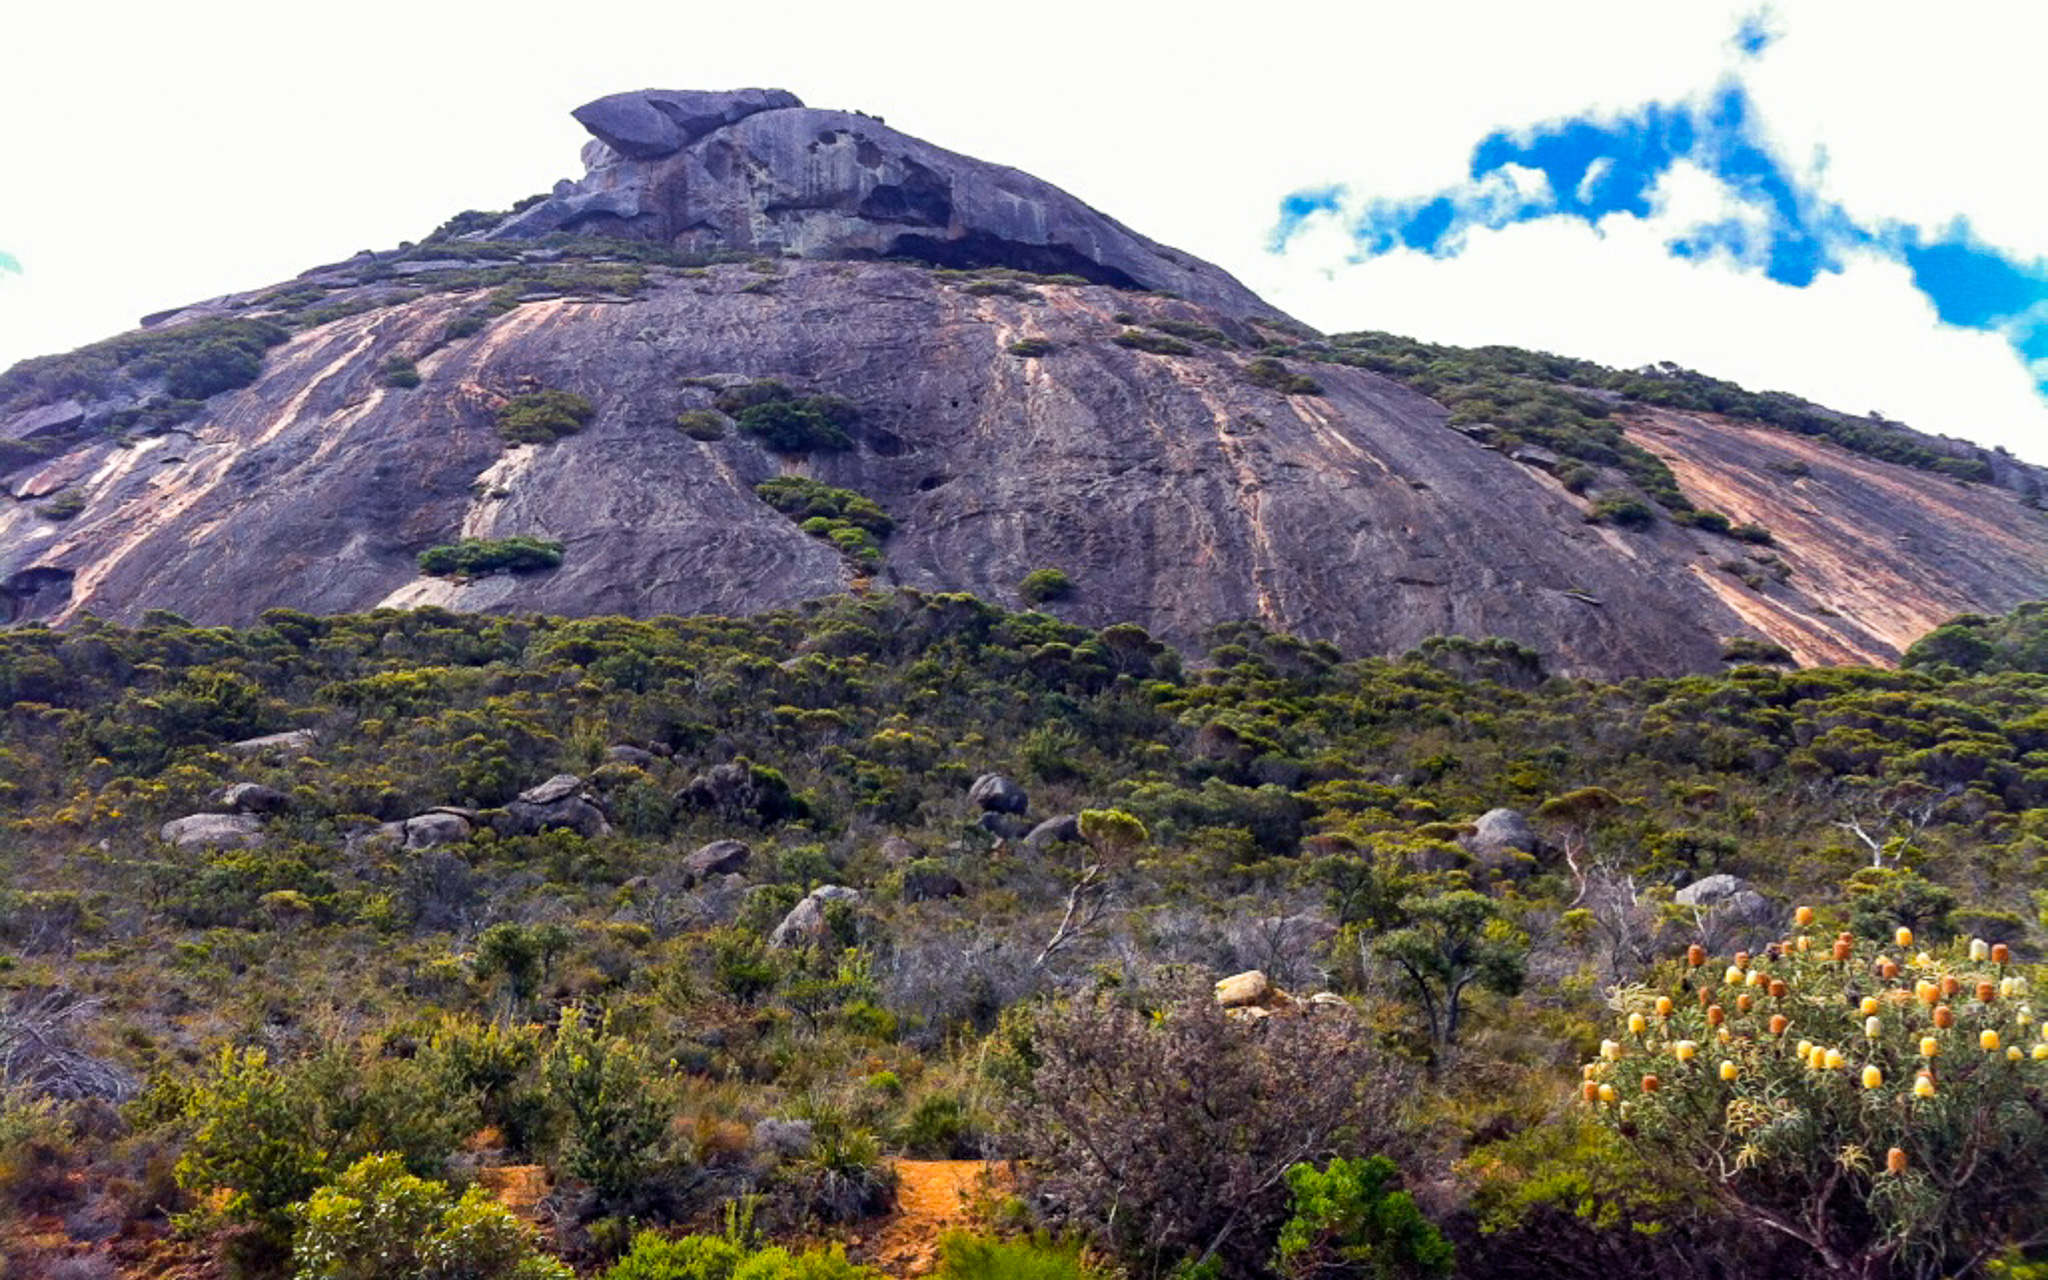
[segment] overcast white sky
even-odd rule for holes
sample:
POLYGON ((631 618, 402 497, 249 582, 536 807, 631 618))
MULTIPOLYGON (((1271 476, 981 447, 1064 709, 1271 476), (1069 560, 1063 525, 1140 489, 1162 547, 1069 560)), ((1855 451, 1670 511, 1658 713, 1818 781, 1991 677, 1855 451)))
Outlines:
POLYGON ((1453 252, 1362 255, 1346 221, 1360 203, 1426 197, 1468 180, 1474 145, 1485 135, 1699 99, 1737 77, 1770 147, 1807 195, 1863 225, 1939 231, 1965 219, 1973 241, 2048 279, 2048 188, 2033 141, 2048 4, 1645 3, 1641 0, 1394 4, 1373 0, 1257 6, 1132 3, 703 5, 619 0, 581 14, 567 5, 369 0, 345 6, 267 3, 19 5, 3 30, 8 71, 0 80, 0 256, 0 365, 111 335, 149 311, 288 278, 313 265, 416 238, 461 208, 498 208, 580 171, 574 105, 629 88, 788 87, 811 105, 862 109, 940 145, 1037 173, 1145 233, 1218 262, 1292 314, 1329 331, 1375 327, 1454 344, 1510 342, 1628 366, 1661 359, 2048 459, 2047 360, 2030 372, 2010 325, 1946 326, 1896 254, 1852 248, 1807 288, 1788 287, 1729 257, 1677 258, 1666 245, 1690 226, 1744 214, 1722 180, 1686 162, 1659 177, 1650 216, 1538 217, 1468 233, 1453 252), (1304 224, 1279 253, 1271 248, 1284 196, 1340 186, 1344 209, 1304 224), (1731 37, 1758 17, 1775 38, 1759 56, 1743 57, 1731 37))

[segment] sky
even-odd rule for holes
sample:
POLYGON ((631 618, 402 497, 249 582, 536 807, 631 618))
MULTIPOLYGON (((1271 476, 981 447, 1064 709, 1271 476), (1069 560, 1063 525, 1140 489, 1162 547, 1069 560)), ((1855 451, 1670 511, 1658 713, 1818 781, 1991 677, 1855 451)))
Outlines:
POLYGON ((1037 173, 1140 231, 1220 264, 1284 310, 1328 332, 1377 328, 1442 343, 1526 345, 1628 368, 1661 360, 2048 460, 2048 184, 2031 141, 2048 5, 2012 0, 1933 7, 1890 0, 1651 4, 1636 0, 1302 2, 1265 10, 1132 1, 1099 3, 711 6, 617 0, 585 18, 558 4, 365 0, 346 6, 112 0, 94 6, 20 5, 0 29, 0 365, 112 335, 152 311, 286 279, 312 266, 417 238, 460 209, 498 208, 580 172, 574 105, 620 89, 782 87, 813 105, 864 110, 942 146, 1037 173))

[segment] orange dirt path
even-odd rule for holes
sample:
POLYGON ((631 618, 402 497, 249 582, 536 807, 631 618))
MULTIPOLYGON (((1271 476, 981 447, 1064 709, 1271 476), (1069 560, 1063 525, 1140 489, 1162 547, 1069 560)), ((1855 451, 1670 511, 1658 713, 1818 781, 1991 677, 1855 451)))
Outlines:
POLYGON ((936 1265, 936 1243, 947 1231, 971 1225, 970 1204, 984 1192, 984 1178, 996 1172, 996 1167, 979 1160, 898 1160, 894 1166, 899 1177, 896 1212, 883 1222, 862 1250, 873 1264, 895 1278, 927 1275, 936 1265))

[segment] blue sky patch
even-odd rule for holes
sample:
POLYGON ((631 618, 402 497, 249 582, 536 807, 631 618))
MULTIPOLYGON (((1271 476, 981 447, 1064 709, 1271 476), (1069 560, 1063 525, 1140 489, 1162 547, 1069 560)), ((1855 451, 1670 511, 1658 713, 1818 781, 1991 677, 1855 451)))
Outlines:
POLYGON ((7 252, 0 252, 0 271, 4 271, 19 274, 22 270, 18 260, 7 252))
MULTIPOLYGON (((1405 249, 1442 259, 1459 255, 1473 229, 1500 231, 1517 223, 1562 218, 1595 227, 1610 217, 1648 219, 1657 213, 1657 187, 1680 163, 1694 165, 1717 182, 1732 207, 1731 215, 1683 229, 1664 246, 1675 259, 1731 264, 1791 288, 1805 288, 1827 273, 1841 272, 1849 253, 1874 253, 1900 261, 1947 325, 1998 333, 2036 369, 2037 386, 2048 396, 2048 261, 2023 261, 1975 240, 1966 224, 1933 230, 1901 224, 1864 225, 1820 193, 1768 143, 1755 102, 1739 79, 1731 77, 1707 93, 1676 102, 1654 102, 1614 114, 1581 116, 1492 132, 1473 145, 1466 182, 1413 198, 1363 194, 1336 185, 1304 190, 1285 198, 1269 247, 1280 254, 1312 219, 1335 218, 1354 242, 1353 263, 1405 249)), ((1753 57, 1774 39, 1765 10, 1745 21, 1735 42, 1753 57)))

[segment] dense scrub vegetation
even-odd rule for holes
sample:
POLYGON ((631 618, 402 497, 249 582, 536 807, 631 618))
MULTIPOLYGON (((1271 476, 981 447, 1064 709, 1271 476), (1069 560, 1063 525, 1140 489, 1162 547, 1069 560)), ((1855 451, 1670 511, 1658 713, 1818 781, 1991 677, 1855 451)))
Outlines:
MULTIPOLYGON (((1952 1075, 1982 1059, 1978 1004, 2028 1045, 2015 986, 1951 998, 1966 1031, 1934 1064, 1943 1106, 1994 1108, 2006 1155, 1967 1164, 1941 1130, 1856 1110, 1872 959, 1910 927, 1934 979, 2035 982, 2048 837, 2047 610, 1958 622, 1907 671, 1764 669, 1606 685, 1546 679, 1539 655, 1505 642, 1444 638, 1399 661, 1346 661, 1330 647, 1233 624, 1187 659, 1128 625, 1093 631, 948 595, 853 596, 755 619, 560 619, 388 611, 333 619, 275 610, 247 630, 97 624, 0 633, 0 1039, 9 1049, 0 1141, 0 1238, 30 1275, 111 1236, 131 1251, 217 1255, 245 1274, 332 1274, 381 1231, 419 1252, 470 1247, 509 1275, 553 1275, 557 1256, 590 1273, 722 1275, 744 1266, 858 1276, 854 1262, 715 1240, 721 1204, 743 1194, 766 1232, 857 1223, 890 1202, 889 1156, 1027 1155, 1006 1220, 1091 1242, 1098 1262, 1243 1275, 1458 1274, 1913 1275, 2024 1257, 2019 1208, 1955 1233, 1941 1209, 2040 1188, 2042 1090, 1952 1075), (1737 1091, 1790 1069, 1714 1039, 1721 1026, 1755 1046, 1772 987, 1718 988, 1733 955, 1830 1005, 1787 1035, 1843 1051, 1857 1076, 1770 1087, 1749 1156, 1712 1123, 1657 1137, 1681 1097, 1724 1106, 1718 1063, 1735 1062, 1737 1091), (536 1165, 553 1177, 537 1239, 471 1185, 494 1169, 536 1165), (1254 968, 1296 996, 1224 1014, 1206 984, 1254 968), (1758 1223, 1839 1164, 1805 1236, 1758 1223), (1995 972, 1944 946, 1976 935, 2001 948, 1995 972), (1527 838, 1487 839, 1497 807, 1527 814, 1527 838), (969 783, 994 771, 1020 786, 970 804, 969 783), (1678 890, 1718 874, 1751 883, 1718 898, 1678 890), (1798 931, 1823 951, 1778 961, 1766 949, 1798 931), (1911 1176, 1879 1174, 1899 1145, 1911 1176)), ((1058 1246, 960 1245, 958 1265, 1078 1275, 1058 1246)), ((1906 1099, 1919 1025, 1885 1003, 1881 1095, 1906 1099)))
POLYGON ((1378 331, 1334 335, 1327 344, 1307 343, 1294 355, 1364 367, 1406 382, 1451 408, 1453 424, 1490 423, 1503 430, 1505 441, 1537 444, 1588 463, 1618 468, 1647 495, 1674 512, 1689 507, 1664 463, 1623 439, 1613 409, 1628 402, 1721 414, 1826 439, 1853 452, 1966 480, 1989 480, 1993 470, 1987 457, 1979 450, 1946 451, 1875 415, 1861 419, 1826 409, 1785 392, 1751 392, 1668 362, 1635 370, 1616 370, 1593 362, 1503 346, 1468 348, 1431 344, 1378 331))
POLYGON ((464 539, 456 544, 437 546, 420 553, 418 559, 421 572, 429 576, 472 577, 497 572, 534 572, 557 567, 562 561, 564 549, 560 542, 529 537, 514 537, 503 539, 464 539))

